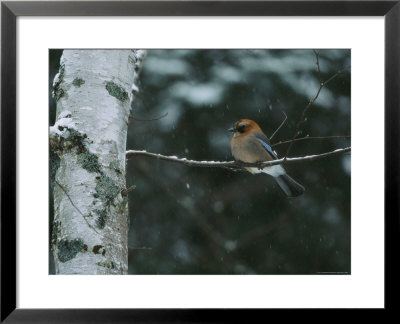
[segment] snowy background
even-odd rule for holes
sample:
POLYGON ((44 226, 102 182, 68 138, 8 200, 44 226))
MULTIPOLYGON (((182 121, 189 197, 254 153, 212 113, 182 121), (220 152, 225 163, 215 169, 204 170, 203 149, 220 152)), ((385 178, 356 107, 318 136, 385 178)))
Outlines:
MULTIPOLYGON (((127 163, 127 186, 135 185, 136 189, 130 193, 129 274, 314 274, 323 272, 350 273, 350 155, 342 155, 285 167, 289 174, 306 188, 305 194, 295 199, 288 199, 271 177, 215 168, 197 168, 138 156, 127 163)), ((283 111, 288 115, 287 123, 274 138, 273 143, 291 139, 302 111, 317 91, 319 86, 313 50, 149 50, 140 78, 140 94, 133 104, 133 116, 143 119, 151 119, 167 113, 166 117, 153 121, 131 121, 128 131, 127 149, 142 150, 196 160, 232 160, 230 149, 231 134, 226 130, 241 117, 255 120, 269 137, 283 121, 283 111)), ((326 86, 306 115, 308 121, 301 126, 302 136, 350 135, 350 67, 326 86)), ((321 77, 325 81, 339 70, 350 66, 350 50, 320 50, 321 77)), ((350 139, 324 139, 298 142, 292 147, 291 156, 322 153, 350 145, 350 139)), ((61 51, 50 51, 50 67, 49 92, 58 67, 61 51)), ((54 124, 55 104, 50 95, 50 125, 54 124)), ((286 152, 286 144, 275 147, 280 156, 286 152)))

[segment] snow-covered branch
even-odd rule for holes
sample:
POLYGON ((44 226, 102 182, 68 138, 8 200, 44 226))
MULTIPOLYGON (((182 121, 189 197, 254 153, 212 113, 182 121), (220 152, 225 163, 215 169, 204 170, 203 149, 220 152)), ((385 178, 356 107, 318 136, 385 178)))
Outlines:
POLYGON ((245 170, 244 167, 257 167, 261 169, 270 166, 280 164, 291 164, 301 162, 311 161, 335 155, 343 154, 351 151, 351 147, 347 147, 345 148, 337 149, 333 151, 312 155, 300 157, 284 158, 272 161, 256 163, 246 163, 238 161, 204 161, 190 160, 186 158, 179 158, 176 156, 167 156, 159 154, 149 152, 141 150, 130 150, 126 151, 126 157, 127 159, 131 158, 135 156, 143 156, 171 162, 184 164, 189 166, 200 167, 214 167, 227 168, 236 171, 245 170))

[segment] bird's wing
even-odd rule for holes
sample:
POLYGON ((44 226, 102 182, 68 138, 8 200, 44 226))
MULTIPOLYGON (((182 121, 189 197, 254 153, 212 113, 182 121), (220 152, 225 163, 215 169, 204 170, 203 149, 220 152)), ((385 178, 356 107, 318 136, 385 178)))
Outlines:
POLYGON ((276 153, 272 148, 270 145, 270 141, 269 140, 265 134, 259 132, 255 132, 254 134, 256 137, 256 138, 264 148, 267 152, 268 152, 276 159, 278 159, 278 157, 276 153))

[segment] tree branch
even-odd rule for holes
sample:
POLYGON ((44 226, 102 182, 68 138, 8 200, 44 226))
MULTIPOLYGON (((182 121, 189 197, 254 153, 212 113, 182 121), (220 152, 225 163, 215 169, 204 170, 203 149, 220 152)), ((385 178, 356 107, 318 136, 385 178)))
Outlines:
POLYGON ((283 110, 282 113, 283 113, 285 117, 283 121, 273 134, 269 137, 270 142, 272 139, 276 134, 282 127, 285 123, 287 119, 287 116, 285 112, 283 110))
MULTIPOLYGON (((248 163, 237 161, 205 161, 189 160, 186 158, 179 158, 176 156, 168 156, 144 151, 130 150, 126 151, 126 158, 128 159, 134 156, 143 156, 153 158, 170 162, 183 164, 188 166, 197 167, 216 167, 228 169, 234 171, 244 171, 249 167, 256 167, 260 169, 280 164, 291 164, 306 161, 312 161, 318 159, 340 154, 343 154, 351 151, 351 147, 348 147, 324 153, 300 157, 295 157, 289 158, 287 157, 294 142, 311 139, 336 138, 347 138, 351 136, 347 136, 305 137, 301 138, 297 138, 301 125, 305 120, 305 115, 307 111, 317 99, 322 89, 331 81, 343 72, 346 69, 339 70, 325 81, 322 80, 319 59, 319 51, 313 50, 316 58, 317 73, 319 82, 319 88, 316 93, 303 110, 301 117, 297 124, 295 133, 292 139, 287 141, 281 141, 272 145, 272 146, 276 146, 284 144, 289 144, 285 156, 281 159, 266 162, 248 163)), ((286 114, 284 112, 285 118, 278 128, 271 136, 271 139, 277 133, 287 120, 286 114)))
POLYGON ((285 158, 279 159, 273 161, 253 163, 246 163, 239 161, 203 161, 189 160, 185 158, 179 158, 176 156, 167 156, 159 154, 143 151, 130 150, 126 151, 126 158, 128 159, 134 156, 143 156, 153 158, 160 160, 164 160, 170 162, 178 163, 194 167, 217 167, 229 169, 233 171, 244 171, 246 167, 256 167, 260 169, 271 166, 281 164, 290 164, 308 161, 312 161, 318 159, 336 155, 346 153, 351 151, 351 147, 346 147, 332 151, 319 154, 300 157, 285 158))
POLYGON ((319 82, 320 84, 324 82, 323 81, 321 75, 319 60, 319 53, 320 51, 313 50, 314 53, 316 58, 317 73, 319 82))
POLYGON ((295 132, 291 141, 287 149, 284 159, 286 159, 290 151, 295 140, 299 134, 301 124, 307 119, 305 119, 305 115, 307 111, 317 99, 318 98, 320 93, 325 86, 339 75, 343 73, 343 71, 347 69, 348 68, 346 68, 339 70, 333 75, 325 81, 324 82, 321 78, 321 74, 319 60, 319 51, 314 50, 314 54, 316 57, 317 72, 319 81, 319 87, 315 95, 304 108, 300 118, 296 126, 295 132))
POLYGON ((158 117, 147 119, 138 118, 131 115, 129 115, 129 119, 131 119, 137 121, 156 121, 161 119, 167 116, 168 114, 168 112, 167 112, 162 115, 158 117))
POLYGON ((313 139, 326 139, 351 138, 351 136, 349 135, 335 135, 331 136, 309 136, 293 139, 295 140, 280 141, 274 144, 271 144, 271 147, 275 147, 281 145, 286 144, 297 141, 301 141, 313 139))

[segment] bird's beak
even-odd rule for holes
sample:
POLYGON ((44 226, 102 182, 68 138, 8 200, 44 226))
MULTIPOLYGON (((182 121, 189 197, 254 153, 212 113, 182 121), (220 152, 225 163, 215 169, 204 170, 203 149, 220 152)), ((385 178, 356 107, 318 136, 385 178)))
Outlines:
POLYGON ((234 132, 235 131, 233 127, 227 130, 230 132, 234 132))

